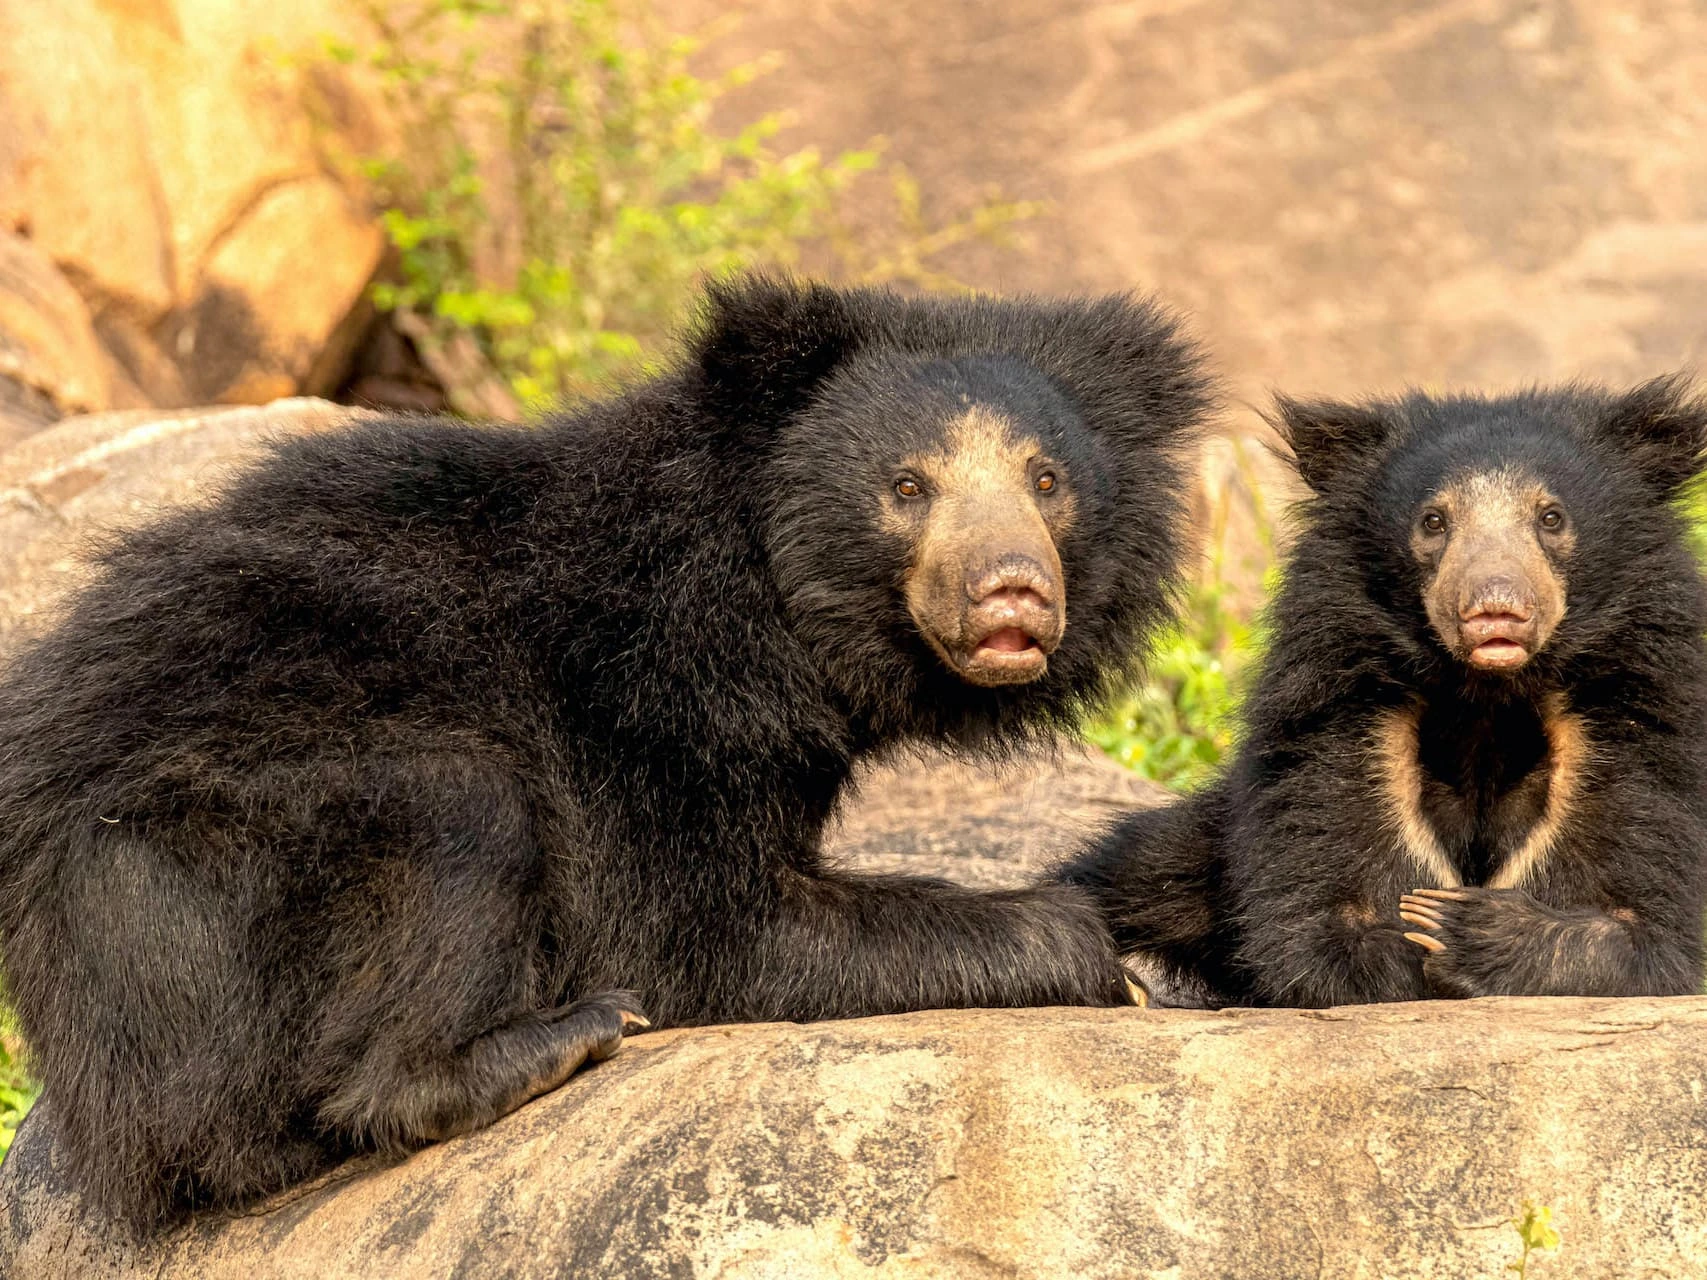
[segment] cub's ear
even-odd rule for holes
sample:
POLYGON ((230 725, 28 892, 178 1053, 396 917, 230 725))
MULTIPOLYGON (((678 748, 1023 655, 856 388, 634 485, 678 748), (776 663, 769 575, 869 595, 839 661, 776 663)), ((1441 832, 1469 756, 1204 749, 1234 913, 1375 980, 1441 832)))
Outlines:
POLYGON ((1668 495, 1701 472, 1707 451, 1707 397, 1694 396, 1688 377, 1676 374, 1649 380, 1623 395, 1611 399, 1598 419, 1598 432, 1618 445, 1643 478, 1658 491, 1668 495))
POLYGON ((845 295, 827 286, 799 283, 782 276, 748 275, 709 283, 690 347, 690 359, 699 368, 703 400, 725 428, 746 436, 761 437, 806 404, 822 380, 858 347, 854 317, 845 295))
POLYGON ((1342 477, 1379 452, 1393 432, 1393 422, 1378 408, 1330 401, 1300 401, 1277 395, 1272 422, 1290 448, 1301 478, 1318 495, 1326 495, 1342 477))

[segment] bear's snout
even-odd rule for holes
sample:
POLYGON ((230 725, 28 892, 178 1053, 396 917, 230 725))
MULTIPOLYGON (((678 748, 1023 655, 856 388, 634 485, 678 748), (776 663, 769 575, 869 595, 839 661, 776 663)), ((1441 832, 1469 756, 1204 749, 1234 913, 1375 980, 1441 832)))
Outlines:
POLYGON ((964 615, 961 630, 969 642, 970 655, 964 670, 975 683, 1012 683, 1032 679, 1044 671, 1048 655, 1059 645, 1064 629, 1064 612, 1054 604, 1060 593, 1058 578, 1034 557, 1011 553, 987 570, 970 572, 967 577, 969 606, 964 615))
POLYGON ((1419 532, 1413 539, 1413 551, 1433 572, 1424 589, 1424 607, 1441 642, 1455 657, 1473 670, 1504 673, 1516 672, 1546 647, 1566 608, 1566 583, 1553 557, 1569 555, 1570 537, 1554 537, 1551 549, 1542 542, 1540 514, 1558 508, 1557 497, 1535 477, 1509 466, 1462 474, 1429 498, 1424 509, 1445 515, 1444 532, 1419 532))
MULTIPOLYGON (((1471 668, 1489 671, 1512 671, 1524 665, 1547 643, 1558 610, 1552 606, 1552 597, 1560 594, 1552 581, 1544 585, 1556 588, 1549 592, 1540 591, 1523 567, 1504 562, 1492 571, 1477 572, 1474 562, 1464 572, 1457 594, 1456 643, 1453 647, 1471 668)), ((1507 555, 1489 556, 1506 562, 1507 555)))
POLYGON ((1036 555, 1016 552, 1005 552, 973 564, 966 575, 966 594, 973 608, 1006 603, 1035 606, 1051 610, 1059 590, 1059 579, 1036 555))
POLYGON ((918 576, 908 602, 921 631, 956 674, 969 683, 984 686, 1028 683, 1045 675, 1048 659, 1061 642, 1065 628, 1065 589, 1058 555, 1041 521, 1019 519, 1012 511, 1000 520, 978 522, 934 543, 925 556, 937 569, 918 576))

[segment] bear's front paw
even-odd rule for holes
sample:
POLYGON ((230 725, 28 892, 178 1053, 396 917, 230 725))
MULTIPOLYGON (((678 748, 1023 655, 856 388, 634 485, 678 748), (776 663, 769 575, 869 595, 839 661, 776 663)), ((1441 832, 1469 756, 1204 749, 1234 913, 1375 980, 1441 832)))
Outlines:
POLYGON ((1141 1007, 1184 1009, 1214 1009, 1222 1007, 1224 1002, 1211 990, 1206 982, 1196 975, 1182 972, 1166 964, 1157 957, 1144 952, 1132 952, 1121 957, 1121 964, 1130 1002, 1141 1007))

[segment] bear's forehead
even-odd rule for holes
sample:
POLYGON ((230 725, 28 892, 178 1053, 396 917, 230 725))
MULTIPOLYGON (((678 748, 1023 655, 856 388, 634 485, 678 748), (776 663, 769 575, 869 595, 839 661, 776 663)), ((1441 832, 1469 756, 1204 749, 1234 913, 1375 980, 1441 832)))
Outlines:
POLYGON ((1427 425, 1403 435, 1384 466, 1389 492, 1415 500, 1452 501, 1488 507, 1532 503, 1541 491, 1556 499, 1584 466, 1583 444, 1565 424, 1532 421, 1516 423, 1498 416, 1476 421, 1427 425))
POLYGON ((1462 468, 1449 474, 1430 497, 1430 501, 1460 518, 1471 517, 1490 523, 1527 522, 1537 511, 1558 499, 1553 490, 1537 473, 1519 464, 1506 463, 1491 466, 1462 468))
POLYGON ((950 413, 935 441, 906 455, 901 464, 927 474, 946 488, 964 492, 1011 487, 1013 480, 1044 452, 1042 441, 1002 407, 967 398, 957 413, 950 413))

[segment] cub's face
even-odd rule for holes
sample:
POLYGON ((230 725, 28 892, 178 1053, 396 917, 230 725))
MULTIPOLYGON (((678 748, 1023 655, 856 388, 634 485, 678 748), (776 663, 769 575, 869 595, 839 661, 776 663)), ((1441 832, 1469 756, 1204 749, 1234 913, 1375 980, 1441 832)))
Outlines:
POLYGON ((1517 671, 1546 646, 1567 609, 1567 567, 1575 549, 1577 531, 1567 504, 1548 483, 1516 463, 1456 471, 1415 507, 1409 534, 1409 551, 1420 571, 1422 605, 1441 644, 1456 658, 1478 671, 1517 671))
POLYGON ((1067 585, 1057 544, 1072 525, 1076 505, 1072 469, 1007 409, 967 397, 930 443, 897 459, 880 503, 882 526, 906 547, 900 591, 917 630, 948 669, 971 684, 986 686, 1028 683, 1043 676, 1067 626, 1067 585))
POLYGON ((1525 671, 1544 652, 1557 661, 1592 644, 1616 647, 1633 629, 1668 625, 1673 614, 1634 603, 1695 577, 1671 500, 1700 471, 1707 442, 1707 407, 1680 378, 1658 379, 1621 394, 1576 386, 1498 396, 1410 396, 1360 404, 1281 402, 1277 425, 1291 446, 1303 479, 1315 493, 1311 553, 1336 581, 1320 596, 1323 606, 1371 630, 1428 637, 1469 670, 1507 677, 1525 671))

